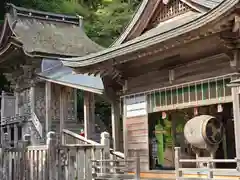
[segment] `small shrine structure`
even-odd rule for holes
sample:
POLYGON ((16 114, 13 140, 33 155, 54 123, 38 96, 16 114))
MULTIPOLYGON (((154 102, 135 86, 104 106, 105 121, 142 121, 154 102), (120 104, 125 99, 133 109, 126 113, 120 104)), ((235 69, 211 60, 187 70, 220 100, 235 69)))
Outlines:
POLYGON ((88 38, 83 29, 82 24, 82 18, 27 9, 8 4, 4 22, 0 35, 0 70, 11 84, 12 92, 3 92, 1 104, 1 143, 5 137, 10 141, 13 147, 15 147, 24 134, 31 134, 31 145, 37 145, 41 143, 45 143, 47 133, 52 130, 60 134, 64 128, 79 134, 82 128, 84 128, 86 137, 91 139, 94 134, 95 123, 94 104, 94 93, 103 94, 103 86, 101 78, 93 76, 73 74, 71 69, 62 65, 60 58, 64 58, 77 57, 100 51, 102 48, 88 38), (84 118, 85 120, 84 125, 77 120, 77 89, 84 90, 84 118), (7 137, 2 136, 7 133, 7 137))

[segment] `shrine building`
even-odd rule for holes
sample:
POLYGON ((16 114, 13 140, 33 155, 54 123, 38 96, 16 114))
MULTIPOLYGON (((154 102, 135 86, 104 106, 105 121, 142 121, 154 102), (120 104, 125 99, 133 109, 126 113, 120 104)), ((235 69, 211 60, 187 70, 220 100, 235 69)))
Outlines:
MULTIPOLYGON (((73 68, 74 73, 98 75, 102 77, 105 88, 105 93, 112 101, 113 107, 113 133, 114 145, 117 150, 120 146, 119 136, 123 135, 124 142, 123 146, 126 157, 133 157, 133 151, 136 149, 140 150, 142 171, 156 170, 174 170, 174 147, 181 147, 181 155, 187 158, 195 158, 192 148, 185 140, 183 130, 185 123, 195 116, 203 114, 215 116, 224 126, 224 137, 215 154, 215 159, 229 159, 240 158, 239 145, 240 147, 239 134, 235 125, 239 123, 237 105, 233 106, 233 91, 228 84, 239 77, 240 54, 239 47, 240 23, 239 12, 239 0, 143 0, 137 11, 123 33, 110 47, 85 56, 69 58, 61 58, 64 65, 73 68), (119 124, 121 116, 124 124, 119 124), (123 125, 123 134, 119 129, 123 125)), ((215 163, 217 168, 236 168, 236 164, 215 163)))

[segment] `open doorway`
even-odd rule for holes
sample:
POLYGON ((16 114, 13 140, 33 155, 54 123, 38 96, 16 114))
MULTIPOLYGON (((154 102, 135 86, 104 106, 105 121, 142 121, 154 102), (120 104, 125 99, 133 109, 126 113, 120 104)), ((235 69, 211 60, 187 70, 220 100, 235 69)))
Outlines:
MULTIPOLYGON (((150 169, 160 169, 164 170, 169 169, 174 169, 174 147, 181 147, 181 154, 182 158, 193 159, 195 158, 195 154, 192 149, 190 145, 186 141, 184 135, 184 127, 187 121, 197 115, 201 115, 206 114, 214 116, 222 122, 225 128, 224 136, 215 155, 215 159, 233 159, 236 157, 235 146, 234 126, 233 122, 232 111, 232 103, 228 103, 221 105, 221 109, 219 109, 219 105, 214 105, 195 108, 188 108, 179 110, 175 110, 163 112, 157 112, 149 114, 148 118, 149 138, 150 169)), ((235 168, 237 164, 221 163, 217 163, 216 166, 218 168, 235 168)), ((195 167, 195 164, 185 164, 185 167, 195 167)), ((204 156, 206 153, 204 150, 201 154, 204 156)))

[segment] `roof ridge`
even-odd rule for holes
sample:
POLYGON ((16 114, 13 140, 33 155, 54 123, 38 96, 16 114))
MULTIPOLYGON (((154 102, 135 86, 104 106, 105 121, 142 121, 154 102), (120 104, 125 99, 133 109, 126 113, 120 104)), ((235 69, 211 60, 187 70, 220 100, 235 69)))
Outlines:
POLYGON ((15 6, 14 4, 8 3, 7 4, 7 8, 13 9, 13 11, 14 15, 19 16, 31 17, 33 18, 40 19, 48 21, 56 21, 64 23, 69 23, 74 24, 81 25, 82 17, 78 15, 74 16, 61 14, 49 12, 36 10, 24 8, 23 7, 15 6))

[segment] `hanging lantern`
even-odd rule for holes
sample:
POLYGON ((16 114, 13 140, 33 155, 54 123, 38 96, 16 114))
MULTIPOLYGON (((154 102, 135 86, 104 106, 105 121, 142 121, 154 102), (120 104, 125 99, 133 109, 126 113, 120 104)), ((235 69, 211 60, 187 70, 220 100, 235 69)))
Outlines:
POLYGON ((198 108, 196 106, 194 109, 194 115, 197 116, 198 114, 198 108))
POLYGON ((218 104, 217 108, 217 112, 223 112, 223 106, 220 104, 218 104))
POLYGON ((162 112, 162 119, 166 119, 167 115, 165 112, 162 112))
POLYGON ((162 1, 164 5, 165 3, 165 5, 169 3, 169 0, 163 0, 164 1, 162 1))

